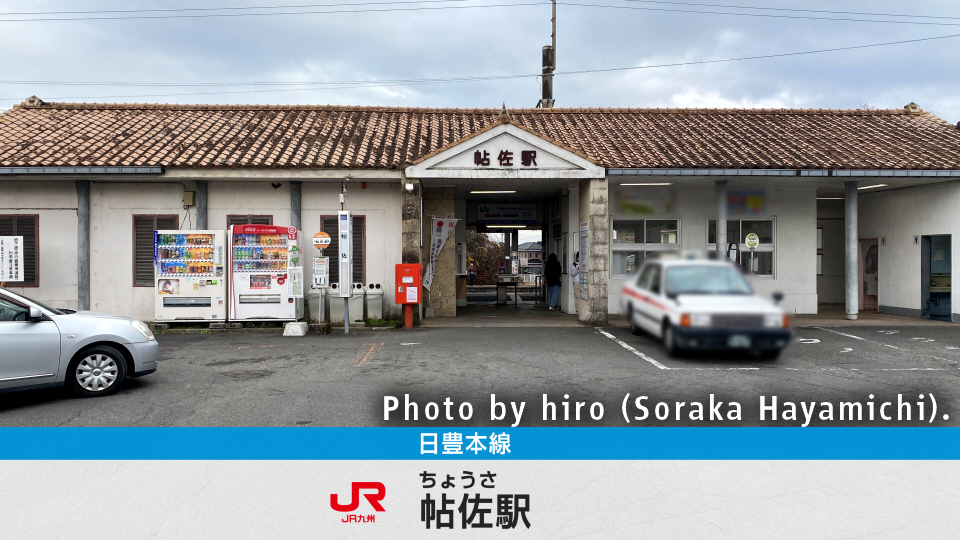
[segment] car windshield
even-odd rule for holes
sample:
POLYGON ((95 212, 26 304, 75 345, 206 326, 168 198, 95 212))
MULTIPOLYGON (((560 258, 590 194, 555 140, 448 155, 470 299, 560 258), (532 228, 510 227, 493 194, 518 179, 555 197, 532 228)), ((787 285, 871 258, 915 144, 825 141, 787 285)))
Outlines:
POLYGON ((22 295, 18 295, 19 297, 28 301, 56 315, 63 315, 64 313, 57 309, 46 305, 42 303, 22 295))
POLYGON ((691 265, 689 266, 679 266, 667 269, 666 276, 666 294, 671 296, 685 294, 731 294, 735 295, 752 294, 752 290, 739 271, 731 267, 709 265, 697 266, 691 265))

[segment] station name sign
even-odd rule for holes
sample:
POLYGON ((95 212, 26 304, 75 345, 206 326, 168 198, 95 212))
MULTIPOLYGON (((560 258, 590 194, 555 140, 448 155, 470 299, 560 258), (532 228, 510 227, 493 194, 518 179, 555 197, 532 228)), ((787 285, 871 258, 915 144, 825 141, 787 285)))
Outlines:
MULTIPOLYGON (((514 150, 500 149, 496 158, 500 167, 512 167, 517 166, 513 163, 516 158, 514 150)), ((521 150, 519 158, 520 166, 525 167, 537 167, 537 150, 521 150)), ((491 165, 491 153, 487 150, 483 150, 477 149, 473 155, 474 165, 481 167, 487 167, 491 165)))

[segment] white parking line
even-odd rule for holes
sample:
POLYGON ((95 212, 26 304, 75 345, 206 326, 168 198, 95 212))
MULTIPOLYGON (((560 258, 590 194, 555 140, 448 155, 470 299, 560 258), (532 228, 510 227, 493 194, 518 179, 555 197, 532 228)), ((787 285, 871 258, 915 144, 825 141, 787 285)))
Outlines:
POLYGON ((666 366, 654 359, 641 352, 635 348, 600 328, 596 328, 597 331, 607 337, 613 340, 624 348, 661 370, 668 370, 673 369, 666 366))

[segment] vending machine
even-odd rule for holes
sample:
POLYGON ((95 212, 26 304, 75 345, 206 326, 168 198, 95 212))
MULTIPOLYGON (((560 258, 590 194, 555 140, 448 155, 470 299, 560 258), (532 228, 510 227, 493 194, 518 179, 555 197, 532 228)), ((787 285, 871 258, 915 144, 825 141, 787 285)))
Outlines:
POLYGON ((179 230, 160 230, 154 232, 154 269, 157 294, 155 300, 155 320, 159 322, 192 321, 226 321, 227 307, 225 259, 225 232, 206 230, 195 231, 179 230))
POLYGON ((298 231, 292 227, 257 225, 233 225, 230 231, 230 265, 231 271, 229 317, 231 321, 296 321, 303 317, 303 270, 298 241, 298 231))

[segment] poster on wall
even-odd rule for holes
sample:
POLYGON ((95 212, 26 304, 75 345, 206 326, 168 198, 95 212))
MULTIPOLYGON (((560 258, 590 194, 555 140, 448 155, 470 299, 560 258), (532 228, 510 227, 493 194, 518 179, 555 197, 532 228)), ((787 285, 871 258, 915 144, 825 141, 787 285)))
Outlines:
POLYGON ((16 282, 24 280, 23 259, 23 236, 0 236, 0 282, 16 282))
POLYGON ((765 208, 765 191, 761 189, 742 189, 738 190, 729 190, 727 195, 728 213, 732 215, 760 215, 764 214, 765 208))
POLYGON ((588 300, 587 278, 588 274, 589 246, 588 236, 589 232, 588 222, 581 222, 579 234, 579 252, 580 257, 579 264, 579 295, 582 300, 588 300))
POLYGON ((456 224, 459 220, 455 219, 441 218, 433 218, 431 228, 430 252, 428 265, 422 281, 422 285, 424 289, 430 290, 435 270, 437 258, 450 235, 454 230, 456 224))
POLYGON ((669 213, 673 207, 673 194, 671 190, 667 188, 650 188, 646 187, 638 190, 630 190, 625 188, 621 188, 619 201, 619 206, 621 214, 636 215, 652 215, 669 213))

